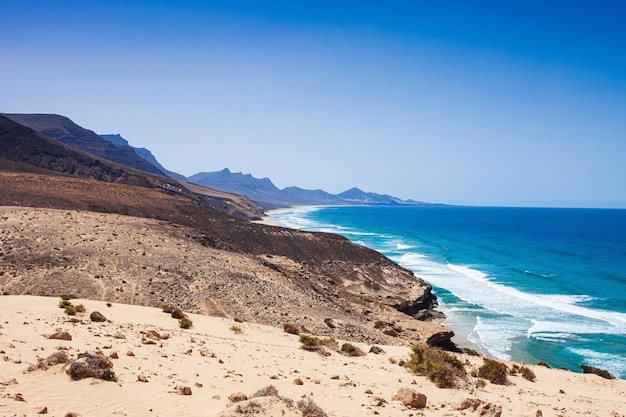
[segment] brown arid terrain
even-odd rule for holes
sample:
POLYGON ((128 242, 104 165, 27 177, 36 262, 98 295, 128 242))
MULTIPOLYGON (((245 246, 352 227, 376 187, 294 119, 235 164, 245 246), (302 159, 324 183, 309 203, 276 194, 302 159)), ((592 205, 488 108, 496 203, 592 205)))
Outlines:
MULTIPOLYGON (((326 236, 299 233, 291 252, 246 253, 218 248, 221 239, 209 239, 196 229, 176 223, 131 216, 70 210, 12 207, 0 207, 0 289, 8 293, 55 296, 71 293, 84 298, 149 306, 165 304, 191 312, 279 326, 289 322, 313 330, 318 334, 376 343, 412 343, 420 340, 438 344, 451 336, 450 331, 435 322, 417 320, 399 310, 411 313, 430 312, 432 299, 428 297, 430 288, 407 271, 396 267, 375 252, 365 251, 372 259, 358 262, 329 258, 315 263, 302 261, 298 258, 317 260, 314 256, 307 258, 305 239, 311 240, 309 245, 322 253, 333 250, 333 245, 325 242, 326 236), (332 318, 333 328, 324 322, 332 318)), ((292 230, 253 225, 288 237, 292 230)), ((334 246, 340 252, 342 244, 351 246, 340 238, 334 246)), ((233 241, 222 244, 234 246, 233 241)))
MULTIPOLYGON (((527 366, 536 375, 533 382, 519 375, 508 375, 508 385, 488 383, 484 386, 471 376, 461 379, 452 388, 438 388, 425 377, 416 375, 400 364, 409 358, 409 347, 353 343, 366 355, 348 356, 328 347, 325 356, 302 349, 297 336, 274 327, 188 313, 194 325, 188 329, 179 328, 178 321, 158 308, 80 299, 68 300, 75 305, 83 305, 85 311, 69 317, 59 306, 60 297, 0 296, 0 416, 120 416, 190 416, 238 417, 242 416, 337 417, 368 416, 409 417, 413 416, 444 417, 480 416, 529 417, 571 417, 576 416, 623 417, 626 381, 604 379, 596 375, 576 373, 533 365, 527 366), (85 362, 85 352, 99 360, 92 366, 85 362), (98 323, 90 318, 96 311, 107 320, 98 323), (377 355, 371 351, 374 346, 381 348, 377 355)), ((482 365, 482 359, 474 356, 456 355, 469 373, 482 365)), ((515 364, 505 363, 510 370, 515 364)))

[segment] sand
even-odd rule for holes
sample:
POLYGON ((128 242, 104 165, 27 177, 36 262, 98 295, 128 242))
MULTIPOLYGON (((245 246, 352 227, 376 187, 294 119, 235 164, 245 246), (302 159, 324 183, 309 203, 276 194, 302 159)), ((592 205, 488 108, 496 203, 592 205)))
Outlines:
MULTIPOLYGON (((311 399, 330 416, 454 416, 477 415, 477 411, 455 409, 458 403, 467 398, 475 398, 501 406, 503 416, 625 416, 626 382, 537 366, 530 366, 537 376, 535 383, 518 376, 510 376, 511 385, 505 386, 488 384, 483 388, 472 388, 466 384, 461 388, 439 389, 424 377, 412 375, 407 369, 391 362, 409 358, 409 348, 400 346, 381 346, 385 353, 350 357, 334 351, 328 357, 303 350, 297 336, 272 327, 207 316, 188 314, 193 323, 192 329, 180 329, 177 321, 159 309, 113 303, 110 307, 103 301, 71 300, 73 304, 84 304, 86 312, 75 315, 75 324, 58 306, 60 297, 0 296, 0 416, 32 416, 45 409, 50 416, 65 416, 69 411, 84 416, 157 416, 302 415, 274 397, 233 404, 229 398, 234 392, 249 395, 272 384, 281 396, 294 400, 311 399), (28 367, 62 349, 72 357, 82 352, 99 353, 110 357, 115 351, 118 358, 111 360, 117 381, 105 381, 91 378, 75 381, 65 372, 66 364, 55 365, 45 370, 28 371, 28 367), (420 409, 408 408, 392 398, 398 390, 406 387, 426 395, 427 407, 420 409), (72 341, 45 338, 56 331, 66 331, 72 336, 72 341), (109 320, 101 323, 90 321, 89 316, 92 311, 100 311, 109 320), (152 339, 151 330, 166 338, 152 339), (181 395, 185 387, 189 387, 190 395, 181 395)), ((471 369, 482 364, 482 359, 468 356, 459 356, 471 369)), ((367 353, 371 346, 355 344, 367 353)))

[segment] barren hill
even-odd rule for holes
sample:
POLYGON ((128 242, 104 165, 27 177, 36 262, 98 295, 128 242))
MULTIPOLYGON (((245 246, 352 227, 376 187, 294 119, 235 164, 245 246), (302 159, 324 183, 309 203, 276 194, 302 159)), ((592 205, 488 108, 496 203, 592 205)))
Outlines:
POLYGON ((191 191, 172 179, 147 174, 77 151, 0 117, 0 166, 13 171, 0 171, 0 205, 36 207, 32 208, 5 207, 0 218, 0 288, 10 293, 48 295, 73 292, 82 297, 148 305, 166 303, 201 313, 222 315, 275 325, 289 321, 326 333, 360 340, 405 343, 423 340, 436 345, 448 345, 453 332, 430 320, 439 316, 433 310, 436 302, 429 285, 377 252, 354 244, 339 235, 303 232, 244 221, 226 214, 239 204, 230 199, 213 197, 204 201, 194 185, 191 191), (339 324, 333 328, 324 322, 328 318, 339 324), (221 212, 209 206, 222 203, 221 212), (78 172, 85 178, 66 175, 78 172), (104 177, 113 183, 95 179, 104 177))

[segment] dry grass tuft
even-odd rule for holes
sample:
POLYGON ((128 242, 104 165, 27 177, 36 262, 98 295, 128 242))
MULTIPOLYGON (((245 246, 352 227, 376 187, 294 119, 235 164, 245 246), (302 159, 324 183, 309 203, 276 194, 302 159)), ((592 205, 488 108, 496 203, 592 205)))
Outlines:
POLYGON ((308 398, 298 401, 297 405, 298 409, 302 412, 302 417, 328 417, 324 410, 316 404, 313 400, 308 398))
POLYGON ((50 367, 59 364, 64 364, 69 363, 70 359, 66 352, 61 350, 50 355, 46 358, 38 358, 36 364, 32 365, 28 368, 28 371, 42 370, 46 370, 50 367))

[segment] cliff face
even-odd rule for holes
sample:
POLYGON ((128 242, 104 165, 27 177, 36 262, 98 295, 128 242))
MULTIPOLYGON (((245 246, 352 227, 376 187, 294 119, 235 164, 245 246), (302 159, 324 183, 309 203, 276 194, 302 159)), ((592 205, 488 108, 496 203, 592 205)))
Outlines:
MULTIPOLYGON (((164 176, 156 175, 98 157, 55 140, 0 115, 0 169, 22 172, 37 172, 50 175, 70 175, 76 177, 155 189, 165 193, 176 195, 202 207, 211 208, 240 218, 257 219, 262 215, 261 207, 244 196, 199 186, 192 186, 164 176)), ((26 191, 25 201, 32 197, 43 202, 46 198, 53 198, 55 189, 42 189, 39 196, 26 191)), ((80 201, 80 191, 76 189, 77 195, 69 192, 68 196, 75 200, 77 204, 84 206, 80 201)), ((21 188, 17 187, 14 192, 19 193, 21 188)), ((105 198, 106 194, 98 198, 105 198)))
POLYGON ((128 145, 116 146, 94 132, 79 126, 66 117, 52 114, 4 114, 4 116, 20 124, 28 127, 42 134, 55 139, 74 148, 79 149, 102 158, 157 175, 165 175, 165 173, 141 157, 128 145))

